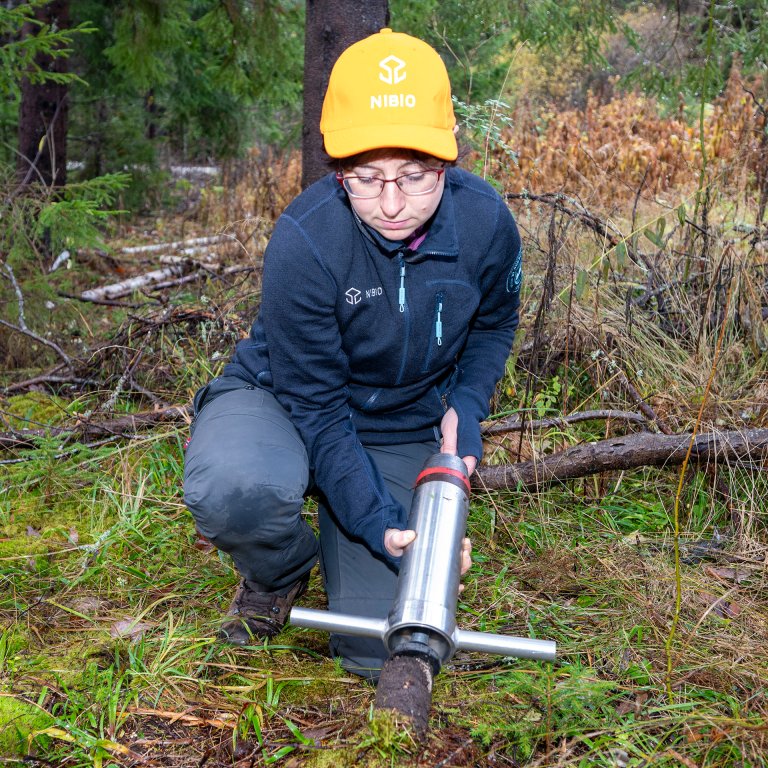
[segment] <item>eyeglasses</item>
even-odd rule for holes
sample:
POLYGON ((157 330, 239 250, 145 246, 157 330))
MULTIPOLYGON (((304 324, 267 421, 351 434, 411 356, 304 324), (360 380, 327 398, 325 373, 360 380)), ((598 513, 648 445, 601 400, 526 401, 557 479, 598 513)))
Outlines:
POLYGON ((375 198, 381 195, 386 183, 395 183, 403 194, 410 196, 426 195, 434 191, 437 187, 440 177, 446 170, 442 169, 431 169, 405 174, 392 179, 386 179, 375 176, 346 176, 341 172, 337 172, 336 179, 352 198, 375 198))

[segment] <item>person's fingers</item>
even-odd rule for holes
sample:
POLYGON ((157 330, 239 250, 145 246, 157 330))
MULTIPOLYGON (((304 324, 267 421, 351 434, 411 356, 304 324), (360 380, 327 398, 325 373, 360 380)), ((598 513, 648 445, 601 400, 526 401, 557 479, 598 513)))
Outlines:
POLYGON ((475 470, 477 463, 477 459, 473 456, 464 456, 463 460, 467 468, 468 475, 471 476, 475 470))
POLYGON ((416 532, 412 530, 400 530, 395 534, 394 541, 395 545, 402 549, 416 539, 416 532))
POLYGON ((462 543, 461 556, 461 574, 464 575, 470 569, 472 564, 471 552, 472 550, 470 538, 465 538, 462 543))
POLYGON ((416 538, 416 532, 412 530, 386 529, 384 537, 384 546, 388 553, 394 557, 398 557, 402 556, 404 548, 416 538))
POLYGON ((445 414, 441 421, 441 432, 442 438, 441 449, 441 453, 457 455, 457 442, 458 416, 452 407, 445 414))

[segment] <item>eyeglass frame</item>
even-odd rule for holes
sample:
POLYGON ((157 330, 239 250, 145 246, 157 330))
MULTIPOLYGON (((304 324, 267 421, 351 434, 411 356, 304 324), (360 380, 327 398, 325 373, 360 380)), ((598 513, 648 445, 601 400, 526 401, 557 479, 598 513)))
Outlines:
POLYGON ((405 195, 409 197, 416 196, 423 196, 434 192, 438 185, 440 178, 446 171, 446 167, 436 168, 429 167, 419 171, 413 171, 409 173, 402 174, 392 179, 377 179, 383 183, 378 194, 371 196, 362 196, 351 192, 345 184, 346 180, 352 178, 375 178, 377 177, 361 176, 355 175, 345 176, 343 171, 336 171, 336 179, 348 195, 356 199, 376 199, 381 196, 387 183, 396 183, 399 190, 405 195), (402 178, 428 172, 433 172, 437 174, 435 185, 428 191, 414 193, 405 191, 397 182, 402 178))

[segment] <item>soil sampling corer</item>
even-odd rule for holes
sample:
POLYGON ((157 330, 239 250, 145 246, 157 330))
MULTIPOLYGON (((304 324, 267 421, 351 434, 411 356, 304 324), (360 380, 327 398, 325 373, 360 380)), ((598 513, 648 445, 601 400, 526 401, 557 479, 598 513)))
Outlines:
POLYGON ((468 517, 470 484, 465 464, 461 458, 448 454, 436 454, 429 458, 417 479, 408 525, 418 535, 406 548, 402 557, 394 602, 385 620, 297 607, 292 608, 289 620, 293 625, 347 635, 381 639, 392 657, 415 656, 427 662, 435 673, 460 650, 547 661, 555 660, 556 644, 550 641, 463 630, 456 626, 456 612, 460 582, 461 550, 468 517))

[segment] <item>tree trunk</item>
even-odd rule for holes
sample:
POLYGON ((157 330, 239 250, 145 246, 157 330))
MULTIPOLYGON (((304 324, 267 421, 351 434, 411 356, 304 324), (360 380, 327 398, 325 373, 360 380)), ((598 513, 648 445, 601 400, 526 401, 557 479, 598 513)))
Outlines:
POLYGON ((326 174, 329 170, 319 128, 322 104, 332 67, 339 55, 353 43, 378 31, 389 23, 388 0, 306 0, 303 131, 302 140, 302 188, 306 187, 326 174))
MULTIPOLYGON (((19 117, 19 149, 18 172, 20 183, 25 184, 38 182, 48 186, 62 186, 66 184, 66 141, 68 118, 67 85, 48 81, 34 84, 26 78, 21 82, 21 99, 19 117)), ((65 29, 69 26, 69 0, 54 0, 36 9, 35 19, 58 30, 65 29)), ((62 74, 67 72, 67 58, 38 54, 35 61, 42 71, 62 74)), ((23 36, 34 36, 39 29, 36 25, 26 24, 22 32, 23 36)))

